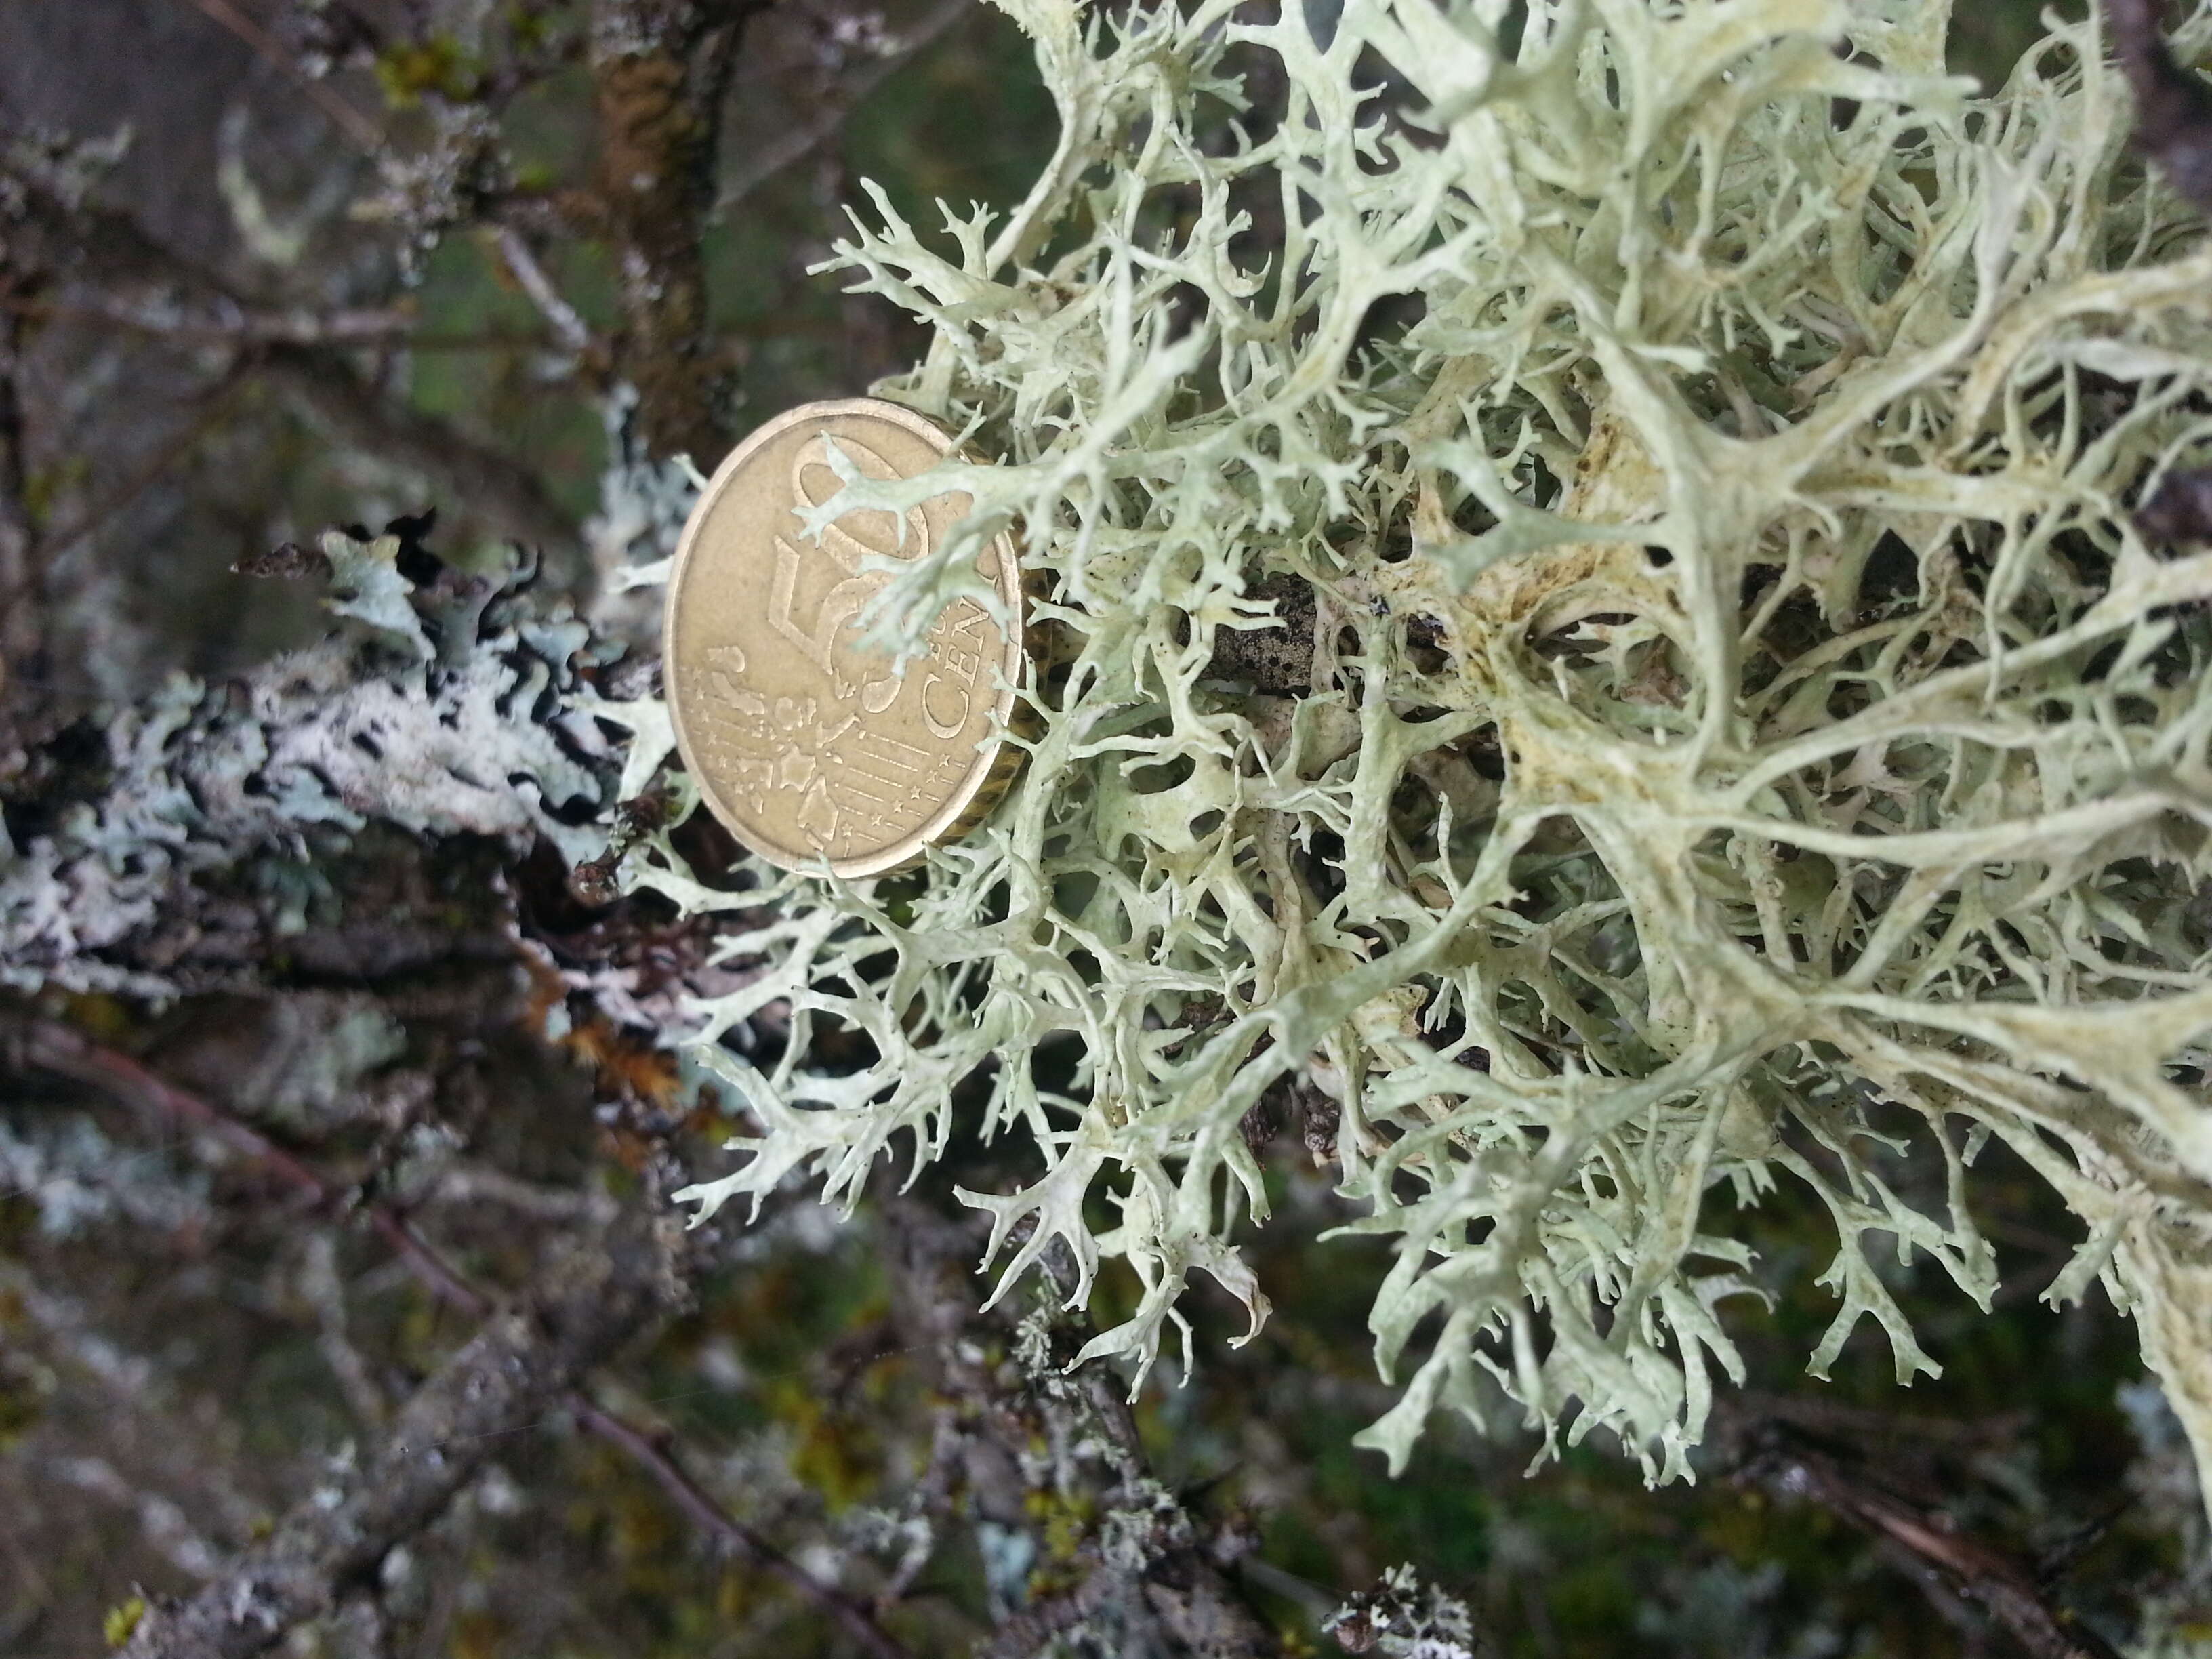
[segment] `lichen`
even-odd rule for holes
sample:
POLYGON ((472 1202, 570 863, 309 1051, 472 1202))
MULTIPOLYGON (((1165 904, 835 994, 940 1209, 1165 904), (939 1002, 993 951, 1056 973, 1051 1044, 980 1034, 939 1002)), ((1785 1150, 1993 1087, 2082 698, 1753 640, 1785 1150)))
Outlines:
POLYGON ((143 703, 98 710, 85 723, 100 757, 81 785, 40 791, 52 821, 15 841, 0 827, 0 987, 113 991, 160 999, 178 994, 178 977, 125 947, 157 929, 183 890, 260 860, 259 879, 281 929, 312 901, 315 876, 307 852, 329 850, 374 822, 428 836, 490 836, 521 847, 541 836, 580 859, 598 840, 587 822, 612 783, 614 751, 593 720, 597 696, 578 672, 597 647, 564 605, 542 609, 526 593, 536 562, 520 556, 495 579, 443 567, 416 540, 428 520, 404 520, 381 537, 325 534, 319 555, 289 547, 276 562, 329 580, 328 608, 340 624, 329 638, 232 682, 210 684, 179 673, 143 703))
MULTIPOLYGON (((903 484, 856 480, 821 515, 969 492, 973 515, 887 587, 878 633, 916 641, 995 533, 1017 524, 1042 590, 1027 771, 988 824, 896 883, 775 877, 714 892, 659 837, 626 879, 735 919, 724 950, 759 977, 701 1006, 692 1055, 732 1084, 757 1126, 738 1168, 689 1189, 701 1215, 802 1175, 844 1203, 895 1148, 926 1165, 961 1128, 1021 1143, 1032 1174, 1016 1191, 962 1194, 992 1214, 1000 1292, 1063 1240, 1084 1299, 1109 1256, 1142 1282, 1137 1310, 1081 1354, 1151 1365, 1193 1273, 1212 1276, 1261 1322, 1268 1304, 1234 1240, 1269 1209, 1247 1126, 1288 1087, 1331 1103, 1339 1190, 1396 1253, 1370 1322, 1401 1402, 1360 1437, 1401 1468, 1433 1409, 1490 1420, 1504 1398, 1551 1447, 1606 1427, 1658 1479, 1686 1474, 1719 1375, 1741 1378, 1726 1304, 1754 1291, 1724 1205, 1810 1200, 1833 1218, 1838 1316, 1810 1358, 1822 1376, 1863 1318, 1886 1334, 1899 1380, 1936 1370, 1869 1254, 1924 1255, 1985 1308, 1998 1275, 1967 1201, 1976 1156, 1997 1139, 2057 1188, 2087 1232, 2054 1299, 2101 1282, 2139 1320, 2146 1358, 2212 1468, 2212 555, 2149 544, 2126 507, 2212 445, 2212 261, 2195 219, 2127 150, 2131 110, 2092 18, 2056 26, 1993 94, 1944 74, 1941 0, 1532 0, 1509 48, 1506 1, 1359 0, 1256 22, 1228 0, 1086 14, 1063 0, 1004 0, 1030 36, 1062 125, 1052 161, 1011 216, 946 212, 946 240, 923 239, 877 192, 836 264, 934 331, 926 362, 878 390, 943 421, 975 456, 903 484), (1222 635, 1288 623, 1290 592, 1312 594, 1303 686, 1239 677, 1222 635), (759 1069, 717 1039, 781 1006, 791 1040, 759 1069), (1283 103, 1246 126, 1243 66, 1267 64, 1283 103), (822 1064, 814 1039, 835 1030, 871 1064, 822 1064), (1378 57, 1411 104, 1383 110, 1378 57)), ((2183 30, 2184 62, 2212 35, 2201 10, 2183 30)))
POLYGON ((1418 1571, 1408 1563, 1386 1571, 1372 1589, 1355 1594, 1326 1620, 1322 1630, 1348 1652, 1376 1651, 1390 1659, 1475 1659, 1491 1650, 1475 1636, 1472 1614, 1463 1601, 1432 1584, 1424 1591, 1418 1571))

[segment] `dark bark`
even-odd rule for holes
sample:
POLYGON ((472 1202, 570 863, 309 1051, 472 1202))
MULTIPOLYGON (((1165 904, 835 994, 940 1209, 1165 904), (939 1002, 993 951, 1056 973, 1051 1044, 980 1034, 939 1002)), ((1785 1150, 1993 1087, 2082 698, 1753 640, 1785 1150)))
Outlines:
POLYGON ((2118 58, 2134 91, 2137 106, 2137 145, 2160 162, 2181 196, 2203 210, 2212 212, 2212 92, 2197 75, 2176 63, 2160 34, 2159 0, 2106 0, 2118 58))
MULTIPOLYGON (((15 690, 10 680, 35 681, 45 674, 40 657, 40 562, 27 502, 23 421, 16 374, 22 325, 16 315, 0 313, 0 732, 6 731, 6 711, 15 690)), ((7 267, 4 245, 0 245, 0 297, 12 295, 15 285, 7 267)), ((7 742, 0 737, 0 767, 4 767, 7 742)))
POLYGON ((711 340, 702 237, 716 195, 714 168, 720 114, 743 24, 763 0, 596 0, 592 13, 592 64, 600 143, 600 193, 617 262, 623 330, 617 349, 617 369, 639 392, 639 431, 649 454, 659 459, 686 452, 702 467, 718 459, 730 435, 720 409, 719 371, 711 340))
POLYGON ((2212 538, 2212 469, 2187 469, 2166 475, 2154 495, 2136 510, 2136 523, 2140 532, 2152 540, 2178 544, 2202 542, 2212 538))
MULTIPOLYGON (((2197 74, 2177 63, 2161 35, 2159 0, 2106 0, 2117 57, 2136 96, 2137 121, 2135 144, 2158 161, 2181 197, 2203 211, 2212 212, 2212 90, 2197 74)), ((2194 543, 2212 538, 2212 470, 2193 469, 2172 473, 2135 516, 2139 531, 2149 539, 2170 543, 2194 543)))
POLYGON ((1311 686, 1316 608, 1313 586, 1297 575, 1275 573, 1248 585, 1245 596, 1249 601, 1272 601, 1281 621, 1274 626, 1250 629, 1216 628, 1213 649, 1203 678, 1251 682, 1257 691, 1274 695, 1304 695, 1311 686))

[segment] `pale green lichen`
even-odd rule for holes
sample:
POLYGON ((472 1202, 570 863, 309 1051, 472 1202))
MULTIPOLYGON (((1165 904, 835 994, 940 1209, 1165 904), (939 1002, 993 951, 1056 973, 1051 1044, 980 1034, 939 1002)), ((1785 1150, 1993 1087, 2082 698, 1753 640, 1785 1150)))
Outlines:
MULTIPOLYGON (((1052 649, 1030 691, 1044 714, 1024 775, 986 826, 897 884, 792 878, 714 893, 660 840, 629 878, 690 908, 744 909, 725 949, 760 976, 703 1008, 694 1055, 731 1081, 758 1127, 742 1168, 689 1190, 702 1214, 802 1172, 843 1201, 903 1136, 925 1163, 963 1126, 1035 1144, 1030 1185, 983 1194, 1006 1285, 1062 1239, 1087 1296, 1103 1257, 1135 1270, 1141 1305, 1083 1352, 1150 1364, 1194 1270, 1265 1317, 1267 1303, 1231 1239, 1267 1202, 1239 1122, 1284 1078, 1334 1102, 1340 1189, 1398 1250, 1371 1316, 1382 1369, 1407 1375, 1401 1403, 1361 1437, 1401 1467, 1433 1408, 1482 1419, 1504 1391, 1546 1439, 1611 1428, 1656 1478, 1685 1473, 1719 1373, 1741 1374, 1721 1304, 1751 1289, 1710 1196, 1798 1186, 1833 1216, 1839 1314, 1812 1358, 1820 1374, 1863 1316, 1886 1330, 1900 1379, 1935 1368, 1867 1255, 1870 1235, 1926 1255, 1986 1307, 1997 1274, 1965 1200, 1974 1157, 1995 1136, 2053 1183, 2088 1231, 2055 1297, 2101 1280, 2139 1320, 2146 1357, 2212 1467, 2212 1113, 2207 1109, 2212 556, 2146 546, 2124 504, 2212 445, 2212 261, 2197 222, 2127 151, 2131 112, 2094 21, 2058 25, 1992 96, 1944 74, 1941 0, 1534 0, 1508 53, 1505 1, 1347 0, 1335 25, 1249 21, 1227 0, 1085 15, 1063 0, 1004 0, 1031 36, 1063 125, 1052 162, 1011 218, 947 216, 951 243, 924 241, 879 197, 840 263, 935 329, 927 362, 885 387, 989 456, 903 485, 855 481, 823 515, 966 490, 975 514, 890 586, 884 625, 916 639, 1000 529, 1021 525, 1052 649), (1267 625, 1269 577, 1310 584, 1316 612, 1304 696, 1221 678, 1220 631, 1267 625), (1255 141, 1219 118, 1243 103, 1231 56, 1274 64, 1285 106, 1255 141), (715 1040, 775 1005, 790 1008, 788 1047, 758 1071, 715 1040), (1948 1202, 1916 1210, 1883 1176, 1891 1143, 1942 1170, 1948 1202), (872 1045, 861 1070, 820 1065, 812 1039, 836 1026, 872 1045), (1409 120, 1377 112, 1369 52, 1413 90, 1409 120)), ((664 734, 631 757, 634 781, 665 754, 664 734)))

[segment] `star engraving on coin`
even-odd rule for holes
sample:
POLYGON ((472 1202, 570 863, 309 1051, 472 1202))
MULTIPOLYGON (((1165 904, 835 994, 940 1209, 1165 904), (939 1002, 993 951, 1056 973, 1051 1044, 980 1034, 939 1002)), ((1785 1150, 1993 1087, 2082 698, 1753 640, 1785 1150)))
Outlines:
POLYGON ((921 416, 887 401, 851 398, 791 409, 754 432, 719 466, 684 530, 670 580, 664 643, 667 695, 679 751, 712 813, 748 848, 778 866, 858 878, 896 869, 978 823, 1009 784, 1023 752, 1006 739, 1022 664, 1022 587, 1012 536, 1001 532, 978 556, 976 568, 1002 601, 1010 628, 971 597, 956 599, 938 617, 902 674, 891 655, 864 643, 860 619, 891 575, 866 568, 870 554, 913 561, 925 556, 972 505, 964 492, 934 496, 902 514, 856 508, 811 535, 800 510, 823 505, 842 487, 836 464, 875 480, 914 477, 952 453, 950 438, 921 416))

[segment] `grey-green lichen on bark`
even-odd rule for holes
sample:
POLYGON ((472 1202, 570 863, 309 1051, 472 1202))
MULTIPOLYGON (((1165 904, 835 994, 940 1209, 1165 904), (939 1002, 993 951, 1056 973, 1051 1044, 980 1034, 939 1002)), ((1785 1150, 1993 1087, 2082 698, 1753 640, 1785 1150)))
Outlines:
POLYGON ((410 539, 427 523, 405 521, 381 537, 327 532, 314 554, 289 547, 265 562, 326 582, 336 629, 327 639, 228 683, 176 675, 143 704, 97 710, 82 722, 97 747, 78 778, 49 781, 39 828, 15 837, 0 827, 0 988, 112 991, 161 1000, 210 979, 201 947, 208 918, 191 906, 197 884, 236 880, 282 935, 303 925, 325 883, 314 860, 374 822, 429 836, 479 836, 524 847, 541 836, 579 858, 602 837, 583 823, 605 799, 617 771, 613 748, 593 717, 621 720, 623 707, 602 702, 579 674, 601 649, 565 605, 541 606, 526 593, 536 561, 519 555, 497 574, 472 575, 440 562, 410 539))
POLYGON ((916 640, 998 531, 1018 523, 1044 589, 1029 767, 988 824, 899 883, 780 878, 733 896, 703 886, 662 836, 629 874, 684 906, 747 910, 726 951, 762 967, 745 990, 703 1005, 693 1054, 733 1083, 758 1127, 742 1167, 690 1190, 702 1214, 803 1172, 848 1202, 880 1154, 942 1151, 960 1109, 1035 1146, 1035 1179, 1015 1193, 963 1194, 994 1214, 1002 1289, 1062 1239, 1086 1297, 1104 1257, 1135 1271, 1141 1303, 1083 1353, 1151 1364, 1194 1272, 1267 1313, 1233 1235, 1267 1216, 1261 1167, 1239 1125, 1286 1079, 1331 1103, 1340 1189, 1397 1249, 1370 1324, 1402 1402, 1361 1437, 1401 1468, 1432 1409, 1492 1416, 1501 1392, 1546 1441, 1610 1428, 1657 1479, 1686 1473, 1719 1374, 1741 1375, 1723 1304, 1753 1290, 1717 1204, 1795 1188, 1832 1215, 1838 1314, 1811 1358, 1823 1374, 1863 1317, 1886 1331, 1900 1379, 1936 1370, 1867 1254, 1885 1235, 1988 1306, 1996 1269, 1968 1206, 1973 1161, 1994 1137, 2043 1174, 2087 1229, 2053 1299, 2104 1281, 2212 1469, 2212 898, 2210 554, 2148 545, 2125 505, 2212 443, 2212 260, 2197 220, 2128 153, 2130 108, 2094 20, 2057 27, 1993 94, 1944 74, 1941 0, 1534 0, 1510 51, 1504 0, 1348 0, 1336 22, 1252 21, 1226 0, 1088 15, 1063 0, 1005 0, 1031 36, 1063 125, 1053 161, 1010 218, 947 214, 949 240, 924 240, 879 196, 838 263, 935 330, 926 362, 880 390, 944 421, 983 456, 902 485, 856 481, 822 515, 969 491, 968 522, 891 583, 878 626, 916 640), (1276 619, 1261 586, 1313 595, 1303 687, 1239 679, 1221 638, 1276 619), (1246 134, 1230 52, 1278 60, 1284 106, 1246 134), (783 1002, 792 1041, 767 1071, 731 1055, 717 1036, 783 1002), (1941 1166, 1948 1201, 1917 1210, 1883 1176, 1883 1146, 1941 1166), (1413 90, 1413 114, 1387 119, 1359 64, 1371 50, 1413 90), (873 1063, 834 1071, 810 1054, 824 1029, 865 1036, 873 1063))
POLYGON ((1388 1659, 1475 1659, 1490 1650, 1475 1636, 1474 1618, 1464 1603, 1432 1584, 1424 1593, 1418 1571, 1408 1563, 1386 1571, 1372 1589, 1354 1595, 1324 1622, 1323 1630, 1345 1650, 1356 1653, 1375 1650, 1388 1659))

